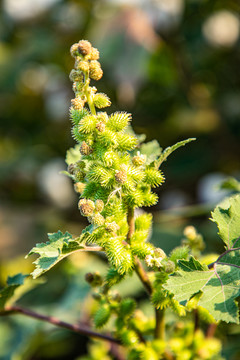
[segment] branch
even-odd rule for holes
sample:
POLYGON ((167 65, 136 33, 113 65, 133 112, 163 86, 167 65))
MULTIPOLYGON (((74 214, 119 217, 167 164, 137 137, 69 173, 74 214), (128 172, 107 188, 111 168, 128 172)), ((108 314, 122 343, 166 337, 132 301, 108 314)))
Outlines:
POLYGON ((145 288, 148 294, 151 295, 153 290, 152 287, 152 285, 147 274, 144 269, 139 259, 135 256, 135 270, 138 276, 145 288))
POLYGON ((65 322, 58 319, 54 317, 50 316, 43 315, 29 309, 23 308, 19 306, 10 306, 5 308, 5 310, 0 312, 0 316, 10 315, 15 314, 21 314, 36 319, 47 322, 51 324, 59 327, 64 328, 77 333, 88 336, 93 338, 97 338, 103 340, 109 341, 113 343, 120 344, 119 340, 114 338, 109 335, 99 333, 92 330, 82 325, 76 325, 65 322))

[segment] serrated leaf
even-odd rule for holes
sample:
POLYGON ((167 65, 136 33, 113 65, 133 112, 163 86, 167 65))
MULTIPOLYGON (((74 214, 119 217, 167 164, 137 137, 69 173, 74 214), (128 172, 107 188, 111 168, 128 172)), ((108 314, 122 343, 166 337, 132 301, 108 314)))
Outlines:
POLYGON ((219 235, 225 243, 229 250, 234 244, 234 247, 240 246, 240 195, 237 195, 226 200, 215 208, 215 209, 212 213, 212 218, 211 220, 217 224, 219 231, 219 235))
POLYGON ((177 143, 172 146, 168 147, 164 150, 160 156, 156 161, 156 167, 160 167, 160 166, 168 157, 168 156, 180 147, 184 146, 188 143, 197 139, 195 138, 191 138, 184 140, 177 143))
POLYGON ((77 241, 73 239, 71 233, 70 235, 67 231, 64 235, 61 231, 55 233, 48 234, 49 241, 45 243, 41 243, 36 245, 29 253, 27 257, 33 254, 40 255, 34 263, 36 266, 35 270, 31 274, 34 279, 41 275, 50 269, 65 257, 70 254, 77 250, 85 249, 86 248, 77 241))
POLYGON ((211 270, 208 269, 199 262, 191 257, 189 261, 179 261, 179 265, 181 269, 171 276, 163 287, 174 294, 174 298, 179 302, 184 303, 197 293, 202 292, 202 295, 199 300, 198 305, 204 308, 218 321, 220 320, 230 322, 239 323, 238 308, 235 301, 238 296, 240 296, 240 263, 239 250, 232 249, 230 252, 219 258, 211 270))
POLYGON ((24 284, 24 282, 25 278, 29 275, 24 275, 20 273, 12 277, 8 277, 7 282, 7 286, 3 288, 0 292, 0 309, 4 309, 5 306, 9 303, 15 292, 18 287, 24 284))

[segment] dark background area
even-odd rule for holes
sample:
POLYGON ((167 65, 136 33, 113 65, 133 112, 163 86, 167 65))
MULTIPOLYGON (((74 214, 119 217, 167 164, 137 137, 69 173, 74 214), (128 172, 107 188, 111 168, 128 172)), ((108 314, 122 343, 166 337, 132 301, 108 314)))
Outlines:
MULTIPOLYGON (((152 240, 167 252, 180 243, 183 227, 192 223, 204 236, 209 252, 221 252, 221 244, 217 237, 215 225, 208 220, 211 210, 228 192, 219 189, 219 184, 230 176, 240 178, 240 45, 239 28, 240 3, 233 0, 154 0, 136 0, 130 5, 124 0, 73 1, 47 0, 6 0, 1 3, 0 22, 0 119, 1 123, 0 142, 0 279, 3 284, 8 274, 12 275, 20 270, 30 272, 31 260, 22 259, 35 243, 46 241, 46 232, 55 232, 59 229, 78 235, 85 224, 77 208, 77 196, 73 191, 71 181, 58 173, 66 168, 64 161, 67 148, 74 146, 68 112, 73 93, 68 75, 73 66, 73 60, 69 53, 70 46, 82 39, 89 39, 99 50, 104 76, 97 84, 98 90, 105 92, 112 100, 111 112, 118 110, 131 112, 133 116, 132 125, 137 134, 146 133, 148 142, 156 138, 163 148, 189 137, 197 137, 196 141, 177 151, 162 167, 167 182, 159 189, 159 204, 153 208, 155 223, 152 240)), ((0 325, 0 334, 5 334, 8 338, 0 340, 0 359, 11 359, 9 354, 15 346, 16 352, 21 354, 28 346, 24 342, 27 333, 29 337, 34 327, 35 338, 31 335, 32 352, 18 359, 60 359, 61 351, 64 358, 75 359, 82 353, 76 348, 80 338, 60 330, 49 337, 40 325, 24 320, 13 322, 7 320, 0 325), (62 343, 62 351, 57 347, 62 343)), ((48 284, 41 286, 41 296, 34 292, 29 302, 38 306, 46 306, 52 311, 51 304, 58 302, 58 312, 64 302, 66 312, 71 306, 69 300, 63 299, 80 269, 75 260, 69 260, 68 266, 64 263, 57 270, 63 273, 61 279, 54 273, 48 275, 48 284)), ((83 298, 87 287, 79 282, 75 287, 74 299, 83 298)), ((80 347, 85 348, 85 340, 80 347)))

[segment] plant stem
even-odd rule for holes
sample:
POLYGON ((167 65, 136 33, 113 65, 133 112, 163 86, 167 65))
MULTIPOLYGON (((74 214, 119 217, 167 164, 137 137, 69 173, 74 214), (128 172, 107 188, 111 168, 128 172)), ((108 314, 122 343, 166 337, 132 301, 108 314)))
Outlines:
MULTIPOLYGON (((151 282, 139 259, 138 259, 136 255, 134 259, 135 266, 135 270, 137 274, 148 294, 150 297, 152 294, 153 290, 151 282)), ((155 308, 155 317, 156 321, 155 330, 154 334, 155 338, 159 338, 164 339, 165 327, 164 314, 164 310, 158 309, 155 308)), ((128 209, 127 220, 129 228, 127 236, 128 244, 130 241, 130 239, 133 234, 135 230, 134 213, 134 209, 130 207, 128 209)))
POLYGON ((197 309, 195 309, 193 310, 194 318, 194 332, 196 332, 199 328, 199 314, 197 309))
POLYGON ((87 90, 87 94, 86 95, 90 111, 91 111, 92 115, 96 115, 96 110, 92 100, 92 98, 88 91, 87 90))
POLYGON ((128 209, 127 220, 129 228, 127 236, 127 240, 129 244, 130 242, 130 240, 132 236, 133 235, 135 230, 134 213, 134 209, 133 207, 129 207, 128 209))
POLYGON ((206 337, 209 338, 213 337, 217 327, 217 324, 215 323, 211 323, 208 328, 207 330, 206 337))
POLYGON ((119 340, 114 338, 109 335, 103 334, 93 331, 90 329, 82 325, 76 325, 64 322, 54 317, 50 316, 43 315, 29 309, 23 308, 19 306, 10 306, 5 309, 5 310, 0 312, 0 316, 15 314, 22 314, 29 317, 50 323, 56 326, 64 328, 83 335, 89 336, 93 338, 97 338, 103 340, 109 341, 113 343, 120 344, 119 340))
POLYGON ((152 290, 152 285, 149 279, 147 274, 144 269, 140 261, 136 256, 135 259, 135 270, 144 287, 149 295, 151 296, 153 289, 152 290))
POLYGON ((87 99, 88 105, 90 110, 92 114, 92 115, 96 115, 96 110, 92 100, 92 97, 89 90, 89 82, 90 84, 89 74, 85 74, 85 81, 84 92, 87 99))
POLYGON ((155 331, 154 335, 156 339, 164 339, 165 335, 165 324, 164 309, 156 309, 155 307, 155 318, 156 320, 155 331))

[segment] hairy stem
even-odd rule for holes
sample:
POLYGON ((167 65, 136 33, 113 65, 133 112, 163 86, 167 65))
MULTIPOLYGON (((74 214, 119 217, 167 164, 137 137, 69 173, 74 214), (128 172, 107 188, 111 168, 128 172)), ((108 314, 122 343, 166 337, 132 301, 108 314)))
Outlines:
POLYGON ((103 340, 109 341, 113 343, 120 344, 119 340, 114 338, 109 335, 103 334, 93 331, 85 326, 83 325, 76 325, 64 322, 54 317, 50 316, 43 315, 29 309, 23 308, 19 306, 10 306, 5 309, 5 310, 0 312, 0 316, 15 314, 20 314, 36 319, 47 322, 56 326, 67 329, 74 332, 84 335, 89 336, 93 338, 97 338, 103 340))
MULTIPOLYGON (((134 259, 135 266, 135 270, 145 289, 149 295, 150 297, 152 294, 153 290, 151 282, 139 259, 138 259, 136 255, 134 259)), ((164 310, 156 309, 155 307, 155 320, 156 318, 155 332, 154 334, 155 338, 159 338, 164 339, 165 327, 164 314, 164 310)), ((134 209, 129 207, 128 212, 127 219, 129 228, 127 236, 127 239, 129 243, 129 241, 135 230, 134 213, 134 209)))

